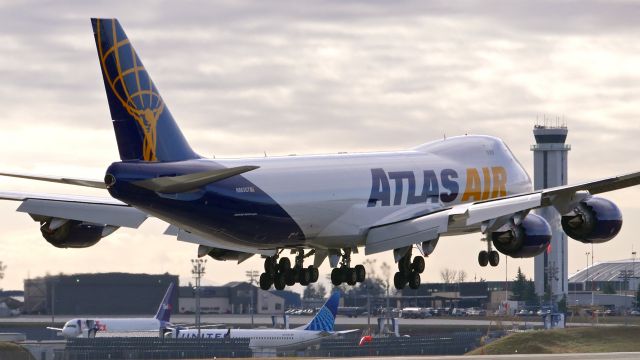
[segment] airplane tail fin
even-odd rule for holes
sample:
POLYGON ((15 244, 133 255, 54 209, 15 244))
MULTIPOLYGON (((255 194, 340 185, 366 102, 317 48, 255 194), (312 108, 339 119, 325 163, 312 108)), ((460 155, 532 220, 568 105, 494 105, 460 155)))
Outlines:
POLYGON ((329 298, 320 310, 315 316, 304 328, 304 330, 333 332, 334 328, 334 325, 340 298, 340 291, 335 291, 329 298))
POLYGON ((99 19, 91 19, 100 64, 121 160, 164 161, 178 161, 199 158, 187 142, 158 91, 117 19, 99 19))
POLYGON ((174 284, 170 283, 162 300, 155 316, 156 319, 165 322, 170 322, 171 310, 172 310, 171 299, 173 294, 174 284))

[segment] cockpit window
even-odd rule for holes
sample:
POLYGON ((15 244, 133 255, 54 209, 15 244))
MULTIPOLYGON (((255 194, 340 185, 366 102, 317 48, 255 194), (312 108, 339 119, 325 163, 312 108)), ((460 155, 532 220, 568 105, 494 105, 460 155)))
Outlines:
POLYGON ((65 326, 71 328, 76 328, 76 325, 74 324, 69 324, 65 326))

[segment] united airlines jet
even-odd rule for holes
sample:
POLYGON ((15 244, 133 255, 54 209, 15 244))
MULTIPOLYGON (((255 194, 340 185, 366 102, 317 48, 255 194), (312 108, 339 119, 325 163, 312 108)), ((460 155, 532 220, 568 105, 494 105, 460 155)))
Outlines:
POLYGON ((334 331, 334 325, 340 298, 340 294, 337 290, 330 297, 320 310, 309 323, 298 328, 294 329, 202 329, 199 331, 196 329, 185 329, 175 328, 165 335, 165 337, 181 338, 249 338, 249 346, 254 352, 257 351, 265 352, 269 350, 277 351, 306 349, 310 346, 320 343, 326 337, 338 335, 353 332, 359 330, 334 331))
POLYGON ((264 271, 260 277, 260 287, 281 289, 296 283, 307 285, 318 280, 318 267, 327 259, 331 262, 331 283, 353 285, 365 279, 365 267, 351 263, 351 255, 363 248, 367 255, 391 250, 398 265, 394 278, 395 288, 418 288, 425 265, 423 257, 433 252, 441 236, 480 232, 486 245, 478 254, 479 266, 498 266, 500 253, 513 257, 533 257, 547 249, 551 236, 550 224, 530 210, 551 206, 562 215, 561 226, 568 236, 584 243, 603 243, 615 237, 622 226, 622 214, 614 203, 597 195, 601 193, 640 184, 640 172, 606 178, 584 183, 534 191, 529 176, 502 140, 492 136, 459 136, 427 143, 403 151, 366 153, 231 159, 205 159, 191 148, 117 19, 91 19, 99 61, 121 160, 108 166, 103 181, 20 174, 3 175, 106 189, 111 198, 12 192, 1 192, 0 199, 21 201, 18 211, 28 213, 39 224, 43 237, 55 247, 80 248, 91 246, 121 227, 137 228, 150 216, 166 221, 168 226, 165 234, 198 245, 198 255, 241 262, 257 254, 264 258, 264 271), (306 267, 304 261, 311 257, 314 261, 306 267), (295 255, 292 260, 285 255, 290 252, 295 255))
POLYGON ((147 332, 154 331, 160 334, 165 330, 174 326, 170 323, 171 309, 171 299, 173 292, 174 284, 170 283, 155 315, 153 318, 97 318, 93 319, 85 318, 75 318, 67 321, 62 329, 51 327, 47 329, 60 331, 58 333, 66 338, 85 337, 95 337, 98 332, 105 333, 147 332))

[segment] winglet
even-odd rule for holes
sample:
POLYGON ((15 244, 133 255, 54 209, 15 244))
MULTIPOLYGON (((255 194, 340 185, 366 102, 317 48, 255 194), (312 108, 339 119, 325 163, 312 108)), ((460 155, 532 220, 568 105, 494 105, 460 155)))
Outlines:
POLYGON ((334 329, 334 325, 340 298, 340 291, 335 291, 330 297, 313 319, 304 327, 304 330, 317 331, 332 332, 334 329))

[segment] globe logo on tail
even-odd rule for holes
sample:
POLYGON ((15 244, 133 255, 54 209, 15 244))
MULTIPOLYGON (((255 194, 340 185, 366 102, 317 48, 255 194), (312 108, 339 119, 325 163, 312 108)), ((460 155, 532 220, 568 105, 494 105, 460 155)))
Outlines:
POLYGON ((165 105, 154 84, 130 43, 118 25, 115 19, 104 21, 98 20, 96 33, 97 37, 98 51, 101 67, 105 78, 105 82, 117 99, 137 123, 144 136, 142 144, 142 153, 144 161, 157 161, 157 155, 156 151, 157 141, 156 129, 158 120, 163 112, 165 105), (103 45, 108 43, 108 47, 103 45), (101 39, 104 35, 105 39, 101 39))

